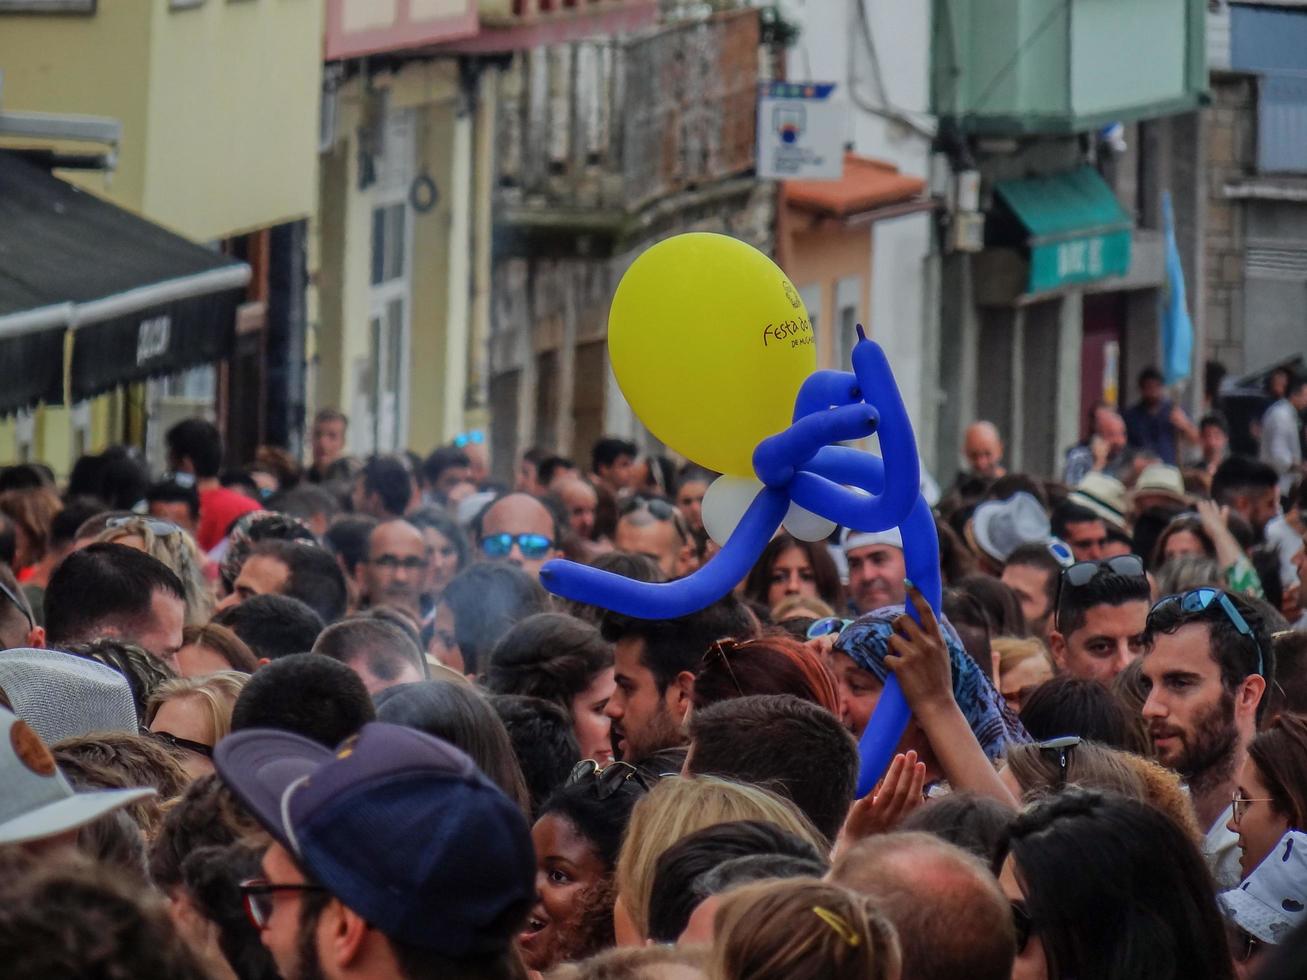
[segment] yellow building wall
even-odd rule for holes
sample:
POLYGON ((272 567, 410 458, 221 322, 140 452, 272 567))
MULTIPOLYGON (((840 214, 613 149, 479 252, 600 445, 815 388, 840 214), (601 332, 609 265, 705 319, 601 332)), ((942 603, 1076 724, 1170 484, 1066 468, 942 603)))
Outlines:
MULTIPOLYGON (((144 214, 196 240, 207 241, 306 217, 315 207, 324 3, 319 0, 257 0, 253 3, 209 0, 196 9, 169 10, 167 2, 153 0, 153 25, 150 33, 149 138, 146 146, 144 214)), ((106 0, 101 9, 125 0, 106 0)))
MULTIPOLYGON (((456 66, 451 60, 409 64, 395 74, 374 77, 373 86, 388 89, 391 109, 417 109, 417 174, 426 170, 437 184, 440 198, 428 214, 413 213, 413 253, 410 279, 409 446, 424 452, 445 440, 444 393, 450 223, 449 177, 453 122, 457 103, 456 66)), ((371 339, 369 330, 372 194, 359 188, 357 132, 363 118, 365 95, 363 79, 355 77, 341 87, 337 97, 337 143, 319 159, 321 175, 318 254, 315 395, 311 411, 332 406, 350 414, 353 405, 356 362, 369 359, 371 339)))
POLYGON ((6 110, 109 116, 123 124, 116 171, 111 174, 68 173, 62 176, 129 209, 139 211, 144 198, 145 156, 143 150, 148 137, 149 50, 153 8, 162 5, 151 0, 109 0, 99 3, 95 16, 0 15, 0 68, 5 76, 0 98, 6 110))

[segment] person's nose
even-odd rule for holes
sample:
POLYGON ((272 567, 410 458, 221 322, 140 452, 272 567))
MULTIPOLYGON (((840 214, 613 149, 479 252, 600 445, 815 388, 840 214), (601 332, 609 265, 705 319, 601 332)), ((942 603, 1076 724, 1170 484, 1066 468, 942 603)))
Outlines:
POLYGON ((800 590, 801 578, 798 571, 791 571, 787 577, 786 585, 785 594, 798 594, 800 590))
POLYGON ((1165 706, 1157 695, 1155 688, 1148 695, 1141 709, 1141 714, 1144 719, 1160 719, 1165 717, 1168 713, 1165 706))
POLYGON ((620 703, 618 694, 614 692, 607 702, 604 709, 604 715, 611 720, 620 720, 623 716, 624 710, 620 703))
POLYGON ((523 566, 525 559, 523 554, 518 544, 514 540, 506 560, 511 564, 519 568, 523 566))

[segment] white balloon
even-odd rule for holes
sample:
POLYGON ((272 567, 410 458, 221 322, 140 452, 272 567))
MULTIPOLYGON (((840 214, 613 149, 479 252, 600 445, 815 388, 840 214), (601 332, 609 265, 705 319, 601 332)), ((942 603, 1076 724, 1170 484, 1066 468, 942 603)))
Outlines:
POLYGON ((792 502, 783 521, 783 527, 795 538, 802 541, 815 542, 826 540, 836 527, 835 523, 792 502))
POLYGON ((702 501, 702 517, 705 528, 711 538, 720 546, 724 545, 763 486, 761 482, 754 478, 725 475, 716 479, 707 490, 702 501))

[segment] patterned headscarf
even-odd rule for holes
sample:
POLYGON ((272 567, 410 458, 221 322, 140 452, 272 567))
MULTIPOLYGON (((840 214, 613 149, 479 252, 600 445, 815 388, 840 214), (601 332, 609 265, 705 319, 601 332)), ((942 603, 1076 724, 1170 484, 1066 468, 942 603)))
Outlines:
MULTIPOLYGON (((989 758, 996 759, 1004 756, 1008 743, 1025 743, 1031 739, 984 671, 967 655, 957 634, 947 620, 941 619, 940 625, 948 650, 952 671, 954 697, 981 747, 989 758)), ((858 618, 841 633, 833 649, 849 656, 859 667, 870 672, 883 683, 890 673, 884 658, 889 652, 889 638, 893 633, 892 622, 905 613, 904 605, 892 605, 879 608, 858 618)))

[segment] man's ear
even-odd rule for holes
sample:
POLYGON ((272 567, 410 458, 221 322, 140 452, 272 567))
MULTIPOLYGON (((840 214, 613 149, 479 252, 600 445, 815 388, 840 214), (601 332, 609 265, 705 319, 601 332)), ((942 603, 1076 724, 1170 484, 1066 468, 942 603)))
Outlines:
POLYGON ((319 953, 323 960, 333 963, 339 968, 346 968, 360 959, 369 928, 365 920, 338 900, 333 899, 324 910, 318 926, 319 953))
POLYGON ((1066 639, 1060 631, 1054 630, 1049 635, 1050 652, 1055 664, 1059 670, 1066 670, 1065 662, 1067 649, 1066 639))
POLYGON ((42 649, 46 647, 46 632, 44 627, 40 626, 34 626, 28 631, 26 642, 28 647, 42 649))
POLYGON ((695 680, 695 675, 689 671, 679 672, 668 687, 666 698, 670 709, 678 725, 683 722, 689 711, 692 704, 695 680))
POLYGON ((1266 681, 1264 677, 1254 674, 1245 678, 1238 689, 1237 702, 1237 709, 1248 717, 1255 718, 1258 707, 1266 693, 1266 681))

